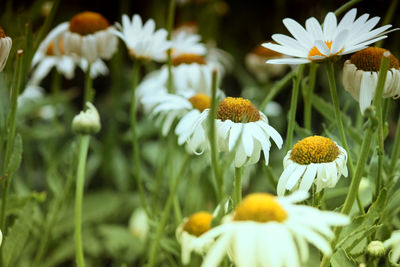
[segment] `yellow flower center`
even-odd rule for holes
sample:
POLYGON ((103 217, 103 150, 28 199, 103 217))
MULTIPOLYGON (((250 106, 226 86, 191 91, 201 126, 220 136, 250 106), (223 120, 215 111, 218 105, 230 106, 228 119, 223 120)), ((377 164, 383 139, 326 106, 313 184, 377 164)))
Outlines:
MULTIPOLYGON (((267 48, 261 45, 257 45, 252 51, 251 53, 252 53, 260 57, 267 58, 265 59, 276 58, 280 58, 284 56, 280 53, 273 50, 267 48)), ((276 43, 274 42, 273 42, 271 43, 276 43)))
POLYGON ((188 99, 188 100, 192 105, 193 107, 201 112, 205 109, 210 108, 211 106, 211 98, 207 95, 202 93, 198 93, 188 99))
POLYGON ((69 25, 69 31, 77 33, 81 35, 86 35, 95 33, 95 32, 103 30, 108 28, 109 27, 109 23, 106 18, 105 18, 100 14, 95 12, 85 11, 87 12, 83 12, 76 15, 70 20, 69 25))
MULTIPOLYGON (((55 46, 54 42, 51 42, 48 47, 46 51, 46 54, 50 56, 56 55, 55 54, 55 46)), ((58 50, 60 54, 64 54, 64 48, 63 41, 60 37, 59 41, 58 50)))
POLYGON ((227 97, 221 102, 219 104, 217 111, 217 119, 220 119, 221 121, 230 120, 237 123, 242 122, 242 123, 253 122, 260 120, 260 114, 256 107, 252 104, 250 100, 244 99, 240 97, 239 98, 227 97))
POLYGON ((211 229, 211 222, 213 217, 211 213, 205 212, 197 212, 189 217, 183 227, 183 230, 194 236, 199 236, 211 229))
POLYGON ((2 27, 0 27, 0 38, 6 38, 7 37, 2 27))
POLYGON ((188 64, 195 63, 204 65, 206 62, 203 56, 195 54, 186 53, 186 54, 184 53, 172 59, 172 64, 173 66, 177 66, 181 64, 188 64))
MULTIPOLYGON (((380 67, 381 60, 384 52, 389 51, 387 50, 382 48, 374 47, 369 47, 357 52, 351 56, 350 61, 353 64, 359 69, 366 71, 372 71, 376 72, 379 71, 380 67)), ((390 64, 389 68, 394 68, 399 69, 399 62, 395 56, 391 53, 390 54, 390 64)))
MULTIPOLYGON (((317 56, 324 56, 318 49, 316 46, 313 46, 310 50, 308 55, 308 59, 312 60, 312 58, 310 57, 317 56)), ((329 50, 330 51, 331 51, 332 41, 325 41, 325 43, 327 46, 329 50)), ((335 54, 336 55, 343 51, 343 48, 335 54)))
POLYGON ((268 222, 272 221, 281 222, 285 221, 288 217, 286 212, 274 196, 266 193, 253 193, 244 198, 242 202, 238 205, 235 211, 234 220, 237 221, 247 221, 249 220, 259 222, 268 222))
POLYGON ((306 165, 312 163, 322 163, 333 162, 337 157, 340 153, 338 146, 330 139, 325 137, 319 136, 312 136, 303 139, 295 144, 290 154, 291 160, 299 164, 306 165))

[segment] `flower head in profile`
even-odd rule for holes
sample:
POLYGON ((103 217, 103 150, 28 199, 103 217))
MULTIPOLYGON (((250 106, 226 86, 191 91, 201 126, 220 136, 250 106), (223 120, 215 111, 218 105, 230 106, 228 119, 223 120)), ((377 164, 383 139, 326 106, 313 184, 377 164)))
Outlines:
POLYGON ((2 27, 0 27, 0 73, 4 68, 5 66, 11 49, 12 43, 12 39, 6 35, 2 27))
POLYGON ((264 43, 265 47, 275 51, 292 57, 293 58, 274 59, 268 60, 267 63, 276 64, 301 64, 313 61, 320 61, 335 56, 349 54, 364 49, 369 45, 387 37, 386 34, 391 25, 387 25, 372 29, 379 23, 380 17, 374 17, 368 20, 369 14, 364 14, 357 19, 356 18, 357 9, 352 9, 347 12, 338 24, 336 16, 333 12, 329 12, 326 16, 322 25, 313 17, 307 19, 305 28, 293 19, 286 18, 282 21, 294 38, 280 34, 273 34, 272 39, 278 44, 270 43, 264 43))
MULTIPOLYGON (((268 123, 267 117, 261 112, 247 99, 228 97, 219 103, 215 120, 218 149, 222 152, 231 152, 235 153, 234 163, 235 167, 240 167, 246 165, 253 164, 259 161, 261 152, 263 151, 266 165, 269 159, 269 152, 271 145, 270 138, 272 138, 278 147, 281 148, 283 141, 279 133, 272 127, 268 123)), ((204 147, 208 140, 206 135, 207 131, 207 123, 206 119, 208 118, 210 109, 205 109, 196 121, 192 122, 193 126, 186 131, 187 141, 190 147, 204 147)))
POLYGON ((297 267, 304 266, 309 257, 308 243, 313 245, 324 254, 329 256, 332 252, 329 242, 334 236, 333 232, 329 227, 340 225, 347 225, 350 221, 348 217, 337 213, 326 211, 321 211, 312 207, 293 204, 306 199, 307 194, 303 192, 298 192, 288 197, 277 197, 264 193, 256 193, 248 195, 236 208, 233 213, 224 218, 224 223, 210 230, 201 236, 200 240, 216 239, 207 252, 202 267, 217 266, 227 253, 235 265, 239 267, 256 266, 286 266, 297 267))
MULTIPOLYGON (((52 41, 56 44, 58 44, 61 37, 63 40, 63 49, 67 55, 85 59, 91 64, 100 58, 105 59, 110 59, 117 49, 117 39, 112 32, 113 28, 106 19, 100 13, 86 11, 73 16, 70 21, 62 23, 51 31, 41 45, 43 49, 47 49, 52 41)), ((59 51, 55 50, 56 54, 59 51)))
POLYGON ((376 47, 368 47, 352 55, 351 58, 344 63, 343 72, 343 84, 345 89, 359 102, 361 113, 363 114, 366 108, 371 105, 376 90, 382 56, 386 53, 389 58, 390 56, 390 63, 388 72, 387 72, 385 84, 383 91, 383 97, 386 98, 391 97, 396 98, 400 97, 400 69, 399 62, 395 56, 385 49, 376 47))
POLYGON ((122 15, 122 25, 118 24, 117 25, 118 30, 113 30, 114 34, 122 39, 125 43, 129 51, 129 54, 134 58, 161 61, 165 60, 166 51, 170 48, 171 44, 167 39, 168 32, 164 29, 155 30, 155 23, 153 19, 149 19, 144 25, 141 18, 138 14, 134 14, 131 21, 127 15, 122 15))
POLYGON ((400 259, 400 230, 398 230, 393 232, 392 231, 391 237, 387 240, 384 242, 384 246, 388 249, 391 249, 390 260, 393 263, 398 263, 400 259))
POLYGON ((277 189, 278 195, 284 195, 286 189, 289 190, 297 189, 301 191, 308 191, 311 187, 313 183, 316 185, 316 191, 318 192, 327 187, 334 187, 342 175, 347 177, 348 173, 346 164, 347 162, 347 154, 345 150, 330 139, 322 136, 312 136, 303 139, 296 143, 292 149, 288 152, 283 161, 284 170, 279 179, 277 189))
POLYGON ((206 250, 212 243, 213 239, 201 239, 199 242, 199 237, 211 229, 211 222, 213 218, 212 214, 204 211, 200 211, 193 214, 187 218, 184 219, 183 223, 179 225, 176 231, 176 237, 182 248, 181 257, 182 263, 186 265, 190 262, 191 252, 193 251, 202 255, 206 250))

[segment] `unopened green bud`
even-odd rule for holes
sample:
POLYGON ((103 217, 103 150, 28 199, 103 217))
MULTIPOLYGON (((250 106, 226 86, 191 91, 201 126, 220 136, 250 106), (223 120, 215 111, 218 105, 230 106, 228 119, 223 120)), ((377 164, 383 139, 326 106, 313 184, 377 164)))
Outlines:
POLYGON ((88 108, 86 111, 82 111, 77 115, 74 118, 72 124, 72 131, 78 134, 96 134, 101 128, 100 118, 99 114, 97 110, 93 104, 89 102, 86 103, 86 104, 88 108))
POLYGON ((385 255, 386 253, 386 249, 384 245, 381 241, 372 241, 368 244, 367 249, 367 251, 370 256, 375 257, 381 257, 385 255))

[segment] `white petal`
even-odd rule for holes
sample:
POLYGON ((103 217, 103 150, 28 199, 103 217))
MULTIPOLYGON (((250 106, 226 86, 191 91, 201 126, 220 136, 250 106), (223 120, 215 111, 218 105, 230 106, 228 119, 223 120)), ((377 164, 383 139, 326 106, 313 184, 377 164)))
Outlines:
POLYGON ((311 163, 307 168, 307 169, 302 178, 302 180, 299 187, 299 190, 308 192, 308 191, 311 187, 312 183, 313 183, 316 176, 317 171, 317 167, 315 164, 311 163))
POLYGON ((286 184, 286 189, 290 191, 291 190, 292 190, 294 186, 298 183, 299 179, 300 179, 307 168, 307 165, 299 165, 297 169, 293 172, 286 184))
POLYGON ((278 196, 283 196, 285 192, 287 182, 291 175, 297 168, 299 165, 295 163, 291 163, 287 168, 285 168, 279 179, 277 187, 277 192, 278 196))
POLYGON ((363 114, 366 108, 370 106, 374 95, 375 94, 375 90, 376 84, 372 74, 369 72, 364 72, 362 78, 361 82, 360 95, 360 105, 361 113, 363 114))
POLYGON ((308 32, 297 22, 295 20, 288 18, 287 18, 282 21, 291 34, 305 47, 312 47, 313 43, 312 42, 312 38, 308 32))
POLYGON ((298 64, 302 64, 311 62, 311 60, 304 58, 283 58, 279 59, 272 59, 267 61, 266 63, 271 64, 294 64, 294 65, 298 64))

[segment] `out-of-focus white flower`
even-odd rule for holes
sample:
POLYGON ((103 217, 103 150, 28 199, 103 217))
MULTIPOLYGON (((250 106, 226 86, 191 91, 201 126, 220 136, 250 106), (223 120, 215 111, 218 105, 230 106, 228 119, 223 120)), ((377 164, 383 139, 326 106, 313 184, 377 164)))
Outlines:
POLYGON ((171 43, 171 54, 172 60, 173 60, 178 57, 184 55, 190 55, 203 56, 207 53, 206 48, 204 44, 200 43, 201 37, 200 35, 188 33, 188 32, 181 31, 172 36, 171 43))
POLYGON ((224 219, 224 223, 212 229, 200 236, 199 241, 208 241, 212 239, 217 239, 207 251, 206 256, 202 264, 203 267, 209 267, 218 266, 226 253, 237 267, 256 266, 284 266, 299 267, 306 263, 309 257, 309 243, 313 245, 325 255, 329 255, 333 252, 329 243, 334 236, 331 226, 345 225, 350 222, 348 217, 334 212, 322 211, 312 207, 293 204, 306 199, 307 194, 303 192, 299 192, 287 197, 276 197, 263 193, 250 194, 238 205, 235 211, 224 219))
POLYGON ((245 60, 246 66, 249 71, 254 74, 259 81, 264 82, 271 78, 283 75, 289 66, 282 64, 265 64, 266 60, 272 59, 281 58, 285 56, 280 53, 269 49, 262 46, 263 45, 257 45, 251 52, 246 55, 245 60))
POLYGON ((44 94, 44 89, 41 87, 36 85, 28 84, 23 93, 18 96, 18 106, 23 106, 29 102, 34 102, 39 100, 43 98, 44 94))
POLYGON ((361 113, 363 114, 366 108, 370 106, 374 97, 377 85, 381 60, 385 52, 390 56, 390 65, 386 77, 385 85, 383 91, 383 97, 386 98, 390 97, 395 98, 400 97, 400 72, 399 63, 396 57, 391 54, 388 50, 376 47, 368 47, 352 55, 351 58, 344 63, 343 72, 343 84, 345 89, 359 102, 361 113))
POLYGON ((12 39, 6 35, 2 27, 0 27, 0 73, 4 68, 5 66, 11 49, 12 43, 12 39))
MULTIPOLYGON (((62 23, 52 30, 44 40, 39 48, 44 51, 48 48, 51 42, 58 43, 61 38, 63 41, 64 54, 80 58, 86 59, 89 63, 93 63, 100 58, 105 59, 110 59, 117 49, 118 40, 113 33, 113 26, 110 26, 108 21, 100 14, 95 12, 83 12, 76 15, 68 22, 62 23)), ((55 52, 58 56, 57 46, 55 46, 55 52)))
POLYGON ((317 192, 318 192, 327 187, 334 187, 337 183, 342 174, 346 178, 348 174, 347 165, 347 154, 345 150, 330 139, 325 137, 317 136, 312 136, 303 139, 294 145, 293 149, 288 152, 283 160, 284 170, 279 179, 277 190, 279 196, 284 195, 286 189, 289 190, 297 189, 301 191, 308 191, 311 187, 313 183, 315 183, 317 192))
POLYGON ((202 239, 199 243, 199 237, 201 236, 210 229, 213 215, 207 212, 202 211, 193 214, 189 217, 184 219, 183 223, 180 224, 176 230, 176 237, 182 248, 181 253, 181 262, 185 265, 190 263, 191 252, 193 251, 200 254, 204 254, 207 249, 212 243, 215 240, 211 239, 206 240, 202 239))
POLYGON ((338 24, 336 16, 332 11, 326 15, 323 26, 313 17, 307 19, 305 28, 293 19, 286 18, 282 21, 294 38, 280 34, 276 34, 272 35, 272 39, 279 44, 269 43, 262 44, 267 48, 294 58, 271 59, 266 63, 277 64, 300 64, 323 60, 333 56, 349 54, 364 49, 369 45, 387 37, 386 34, 391 25, 387 25, 371 30, 379 23, 380 17, 374 17, 368 20, 369 14, 364 14, 357 19, 356 18, 357 9, 352 9, 347 12, 338 24))
POLYGON ((129 220, 129 229, 131 234, 137 238, 143 241, 145 241, 150 228, 149 224, 149 220, 145 211, 143 208, 137 208, 132 214, 129 220))
POLYGON ((216 44, 213 42, 208 42, 207 45, 207 51, 206 60, 209 65, 218 70, 218 77, 222 77, 227 73, 231 72, 233 69, 235 61, 233 56, 231 54, 224 50, 216 47, 216 44))
POLYGON ((273 117, 279 116, 282 112, 282 108, 280 104, 274 101, 270 101, 266 106, 263 112, 265 113, 265 115, 273 117))
POLYGON ((400 257, 400 230, 399 230, 392 232, 391 237, 387 240, 384 242, 384 246, 388 249, 389 249, 393 250, 391 252, 390 259, 393 263, 397 263, 399 261, 400 257))
POLYGON ((114 34, 122 39, 125 43, 131 56, 135 58, 159 61, 165 60, 166 51, 171 47, 171 42, 167 41, 168 32, 164 29, 155 30, 155 23, 153 19, 149 19, 144 25, 140 16, 136 14, 134 14, 131 21, 127 15, 122 15, 122 25, 118 24, 117 25, 118 30, 113 30, 114 34))

